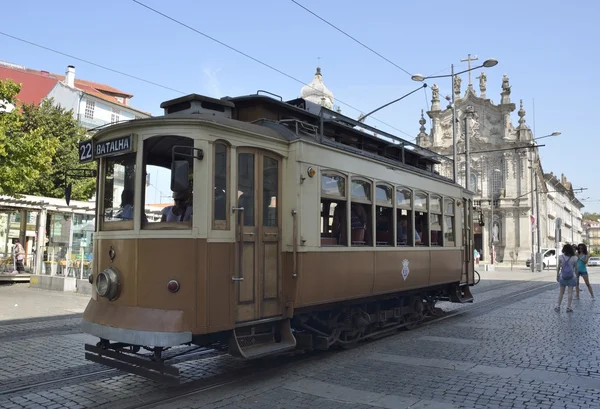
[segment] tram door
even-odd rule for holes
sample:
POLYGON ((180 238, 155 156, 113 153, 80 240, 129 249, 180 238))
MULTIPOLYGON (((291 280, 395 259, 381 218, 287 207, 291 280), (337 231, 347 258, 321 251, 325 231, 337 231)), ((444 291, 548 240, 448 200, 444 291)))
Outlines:
POLYGON ((236 233, 237 247, 237 277, 234 277, 236 308, 235 315, 236 323, 278 316, 282 314, 281 301, 281 254, 280 247, 281 201, 280 182, 281 162, 277 156, 257 149, 239 149, 237 166, 238 170, 237 176, 238 204, 236 233))

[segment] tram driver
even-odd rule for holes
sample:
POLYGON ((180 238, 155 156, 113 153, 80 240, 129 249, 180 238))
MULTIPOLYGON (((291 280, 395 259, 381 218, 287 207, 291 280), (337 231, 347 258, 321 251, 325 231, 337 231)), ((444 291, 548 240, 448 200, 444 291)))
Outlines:
POLYGON ((161 222, 176 222, 187 221, 191 220, 192 216, 192 211, 193 207, 191 201, 191 196, 189 191, 185 191, 181 192, 174 192, 173 197, 176 205, 165 207, 162 212, 161 222))

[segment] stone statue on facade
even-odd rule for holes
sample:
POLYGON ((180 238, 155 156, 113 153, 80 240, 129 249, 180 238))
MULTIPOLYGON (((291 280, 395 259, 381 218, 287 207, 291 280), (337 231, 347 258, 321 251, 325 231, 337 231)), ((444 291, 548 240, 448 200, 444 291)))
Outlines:
POLYGON ((455 95, 456 96, 460 98, 461 89, 461 85, 462 79, 457 75, 455 75, 454 84, 454 89, 453 91, 455 95))
POLYGON ((479 84, 481 96, 481 98, 485 98, 486 91, 487 77, 485 73, 486 72, 481 72, 480 76, 476 78, 480 79, 479 80, 479 84))
POLYGON ((499 240, 499 227, 498 222, 494 222, 493 227, 493 242, 498 242, 499 240))
POLYGON ((510 97, 511 89, 508 76, 505 73, 503 76, 502 82, 501 103, 504 104, 509 104, 510 102, 510 97))
POLYGON ((439 111, 440 109, 439 88, 436 83, 431 87, 432 93, 432 98, 431 103, 432 101, 431 111, 439 111))

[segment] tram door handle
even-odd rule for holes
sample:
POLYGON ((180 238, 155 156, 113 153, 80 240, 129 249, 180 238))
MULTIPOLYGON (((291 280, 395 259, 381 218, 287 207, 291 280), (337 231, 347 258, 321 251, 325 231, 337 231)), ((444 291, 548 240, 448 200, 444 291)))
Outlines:
POLYGON ((244 281, 244 278, 242 277, 232 277, 232 281, 244 281))
POLYGON ((237 228, 238 246, 238 277, 232 276, 232 282, 240 282, 244 280, 243 275, 244 277, 244 234, 243 230, 244 226, 244 208, 242 207, 236 208, 232 206, 232 212, 238 211, 240 214, 238 218, 237 228))

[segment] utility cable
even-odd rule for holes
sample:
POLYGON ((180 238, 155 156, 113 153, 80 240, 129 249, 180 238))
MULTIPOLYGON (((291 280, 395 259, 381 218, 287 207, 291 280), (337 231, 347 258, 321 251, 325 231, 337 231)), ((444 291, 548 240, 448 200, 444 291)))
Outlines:
POLYGON ((394 66, 407 74, 407 75, 412 76, 412 74, 406 70, 390 60, 371 48, 344 31, 318 15, 309 9, 294 0, 290 0, 294 3, 316 17, 332 27, 348 37, 365 48, 369 50, 394 66))
POLYGON ((182 94, 186 94, 185 92, 162 85, 145 79, 110 68, 69 54, 48 47, 23 39, 0 31, 0 34, 5 36, 34 46, 40 48, 83 62, 94 66, 126 76, 140 81, 182 94))
MULTIPOLYGON (((192 27, 149 6, 137 0, 132 0, 132 1, 149 10, 188 29, 213 41, 264 66, 284 76, 305 86, 307 86, 319 92, 319 90, 309 85, 297 78, 278 69, 273 66, 247 54, 227 44, 192 27)), ((373 119, 403 134, 415 139, 415 137, 385 122, 374 117, 370 117, 373 119)), ((360 113, 365 112, 337 98, 336 101, 360 113)))

